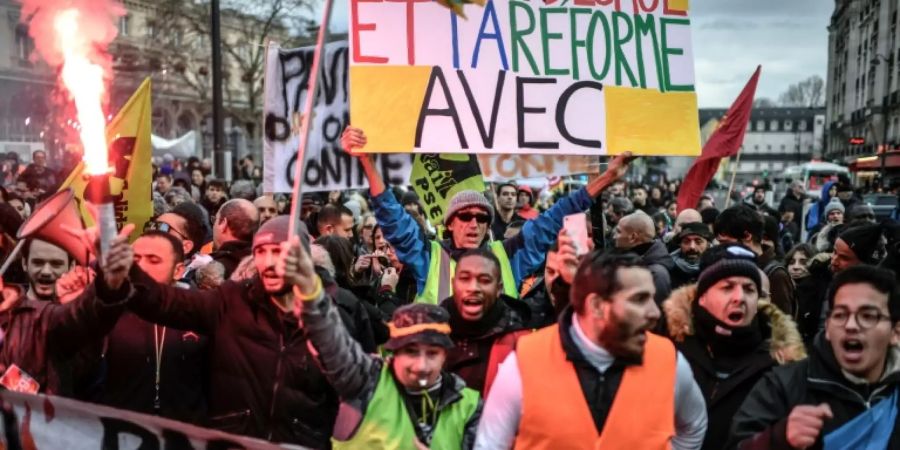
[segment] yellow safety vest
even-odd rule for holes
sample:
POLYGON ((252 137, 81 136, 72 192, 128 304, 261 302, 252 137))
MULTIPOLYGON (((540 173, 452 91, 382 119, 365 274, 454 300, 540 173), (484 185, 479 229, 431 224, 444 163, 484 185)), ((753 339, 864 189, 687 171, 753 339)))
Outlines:
MULTIPOLYGON (((455 273, 456 261, 452 259, 447 251, 437 242, 432 240, 429 269, 428 274, 423 292, 416 297, 415 302, 422 303, 436 304, 452 295, 452 278, 455 273)), ((513 298, 519 298, 516 283, 509 260, 502 241, 494 241, 489 244, 490 251, 498 258, 503 286, 503 293, 513 298)))

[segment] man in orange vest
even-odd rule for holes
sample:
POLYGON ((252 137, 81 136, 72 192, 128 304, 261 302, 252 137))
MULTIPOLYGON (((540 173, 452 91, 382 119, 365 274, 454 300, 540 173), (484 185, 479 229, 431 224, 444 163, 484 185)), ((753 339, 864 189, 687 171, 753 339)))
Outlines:
POLYGON ((667 339, 649 333, 661 316, 654 299, 655 290, 650 272, 637 256, 629 254, 603 255, 592 254, 580 264, 570 291, 571 305, 562 314, 559 323, 521 338, 516 349, 502 364, 486 404, 476 439, 476 449, 661 449, 700 449, 708 425, 705 405, 688 363, 667 339))

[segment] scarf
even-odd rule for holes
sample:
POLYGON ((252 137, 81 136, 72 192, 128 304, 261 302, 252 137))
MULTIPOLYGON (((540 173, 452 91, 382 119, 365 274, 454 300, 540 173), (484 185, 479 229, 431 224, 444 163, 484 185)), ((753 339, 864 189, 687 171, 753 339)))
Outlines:
POLYGON ((689 262, 681 256, 681 252, 682 251, 678 250, 670 254, 677 268, 686 274, 691 275, 698 275, 700 270, 699 267, 699 260, 694 263, 689 262))
POLYGON ((484 337, 494 330, 505 316, 508 308, 502 298, 498 297, 494 303, 483 315, 479 321, 471 321, 463 319, 458 310, 454 300, 451 298, 447 306, 450 318, 449 322, 452 332, 455 337, 467 338, 471 339, 484 337))
POLYGON ((749 325, 742 327, 736 327, 725 324, 716 318, 704 308, 700 306, 698 301, 693 301, 692 306, 694 321, 695 333, 710 349, 715 359, 735 357, 739 358, 757 349, 763 341, 763 330, 766 326, 758 320, 758 313, 749 325))

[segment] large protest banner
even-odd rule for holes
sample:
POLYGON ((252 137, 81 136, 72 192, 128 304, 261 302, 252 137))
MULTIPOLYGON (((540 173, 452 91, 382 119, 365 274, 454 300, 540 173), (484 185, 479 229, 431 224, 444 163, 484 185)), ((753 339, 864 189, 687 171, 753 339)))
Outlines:
MULTIPOLYGON (((295 164, 300 137, 300 119, 306 98, 314 48, 283 49, 273 44, 267 50, 264 103, 264 173, 263 188, 265 192, 292 192, 296 170, 295 164)), ((324 191, 366 187, 367 183, 359 162, 340 148, 340 136, 348 121, 348 49, 346 40, 328 44, 322 61, 323 71, 320 79, 321 93, 316 103, 310 130, 309 147, 305 153, 303 191, 324 191)), ((379 155, 375 161, 388 184, 406 184, 411 168, 411 158, 407 155, 379 155)))
POLYGON ((11 409, 2 411, 0 442, 5 449, 54 450, 58 449, 77 450, 160 450, 201 450, 251 449, 255 450, 300 449, 305 447, 289 445, 279 445, 202 428, 166 419, 58 397, 2 391, 0 395, 3 405, 11 409))
MULTIPOLYGON (((129 238, 133 241, 142 234, 144 225, 153 216, 152 193, 151 97, 152 87, 151 79, 147 77, 106 128, 106 136, 108 144, 108 162, 113 171, 110 177, 111 192, 114 202, 117 229, 121 230, 127 222, 136 226, 129 238)), ((80 162, 61 185, 60 189, 72 188, 86 225, 91 226, 95 222, 84 203, 84 193, 90 180, 85 175, 85 162, 80 162)))
POLYGON ((350 0, 350 112, 354 125, 365 129, 369 139, 365 152, 422 152, 616 154, 629 150, 639 155, 696 155, 701 151, 687 0, 488 0, 483 7, 471 4, 464 5, 465 20, 433 1, 350 0))

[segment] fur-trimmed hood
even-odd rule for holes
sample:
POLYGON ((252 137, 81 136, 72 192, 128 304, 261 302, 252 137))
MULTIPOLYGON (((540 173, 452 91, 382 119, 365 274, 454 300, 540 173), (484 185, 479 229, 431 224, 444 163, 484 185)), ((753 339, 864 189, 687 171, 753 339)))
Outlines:
MULTIPOLYGON (((759 300, 758 309, 759 320, 767 320, 771 330, 771 336, 767 337, 772 358, 780 364, 784 364, 803 359, 807 356, 804 344, 795 322, 767 299, 767 297, 759 300)), ((665 316, 669 337, 676 342, 683 342, 686 336, 691 336, 695 333, 691 305, 696 299, 696 283, 674 290, 662 306, 665 316)))

